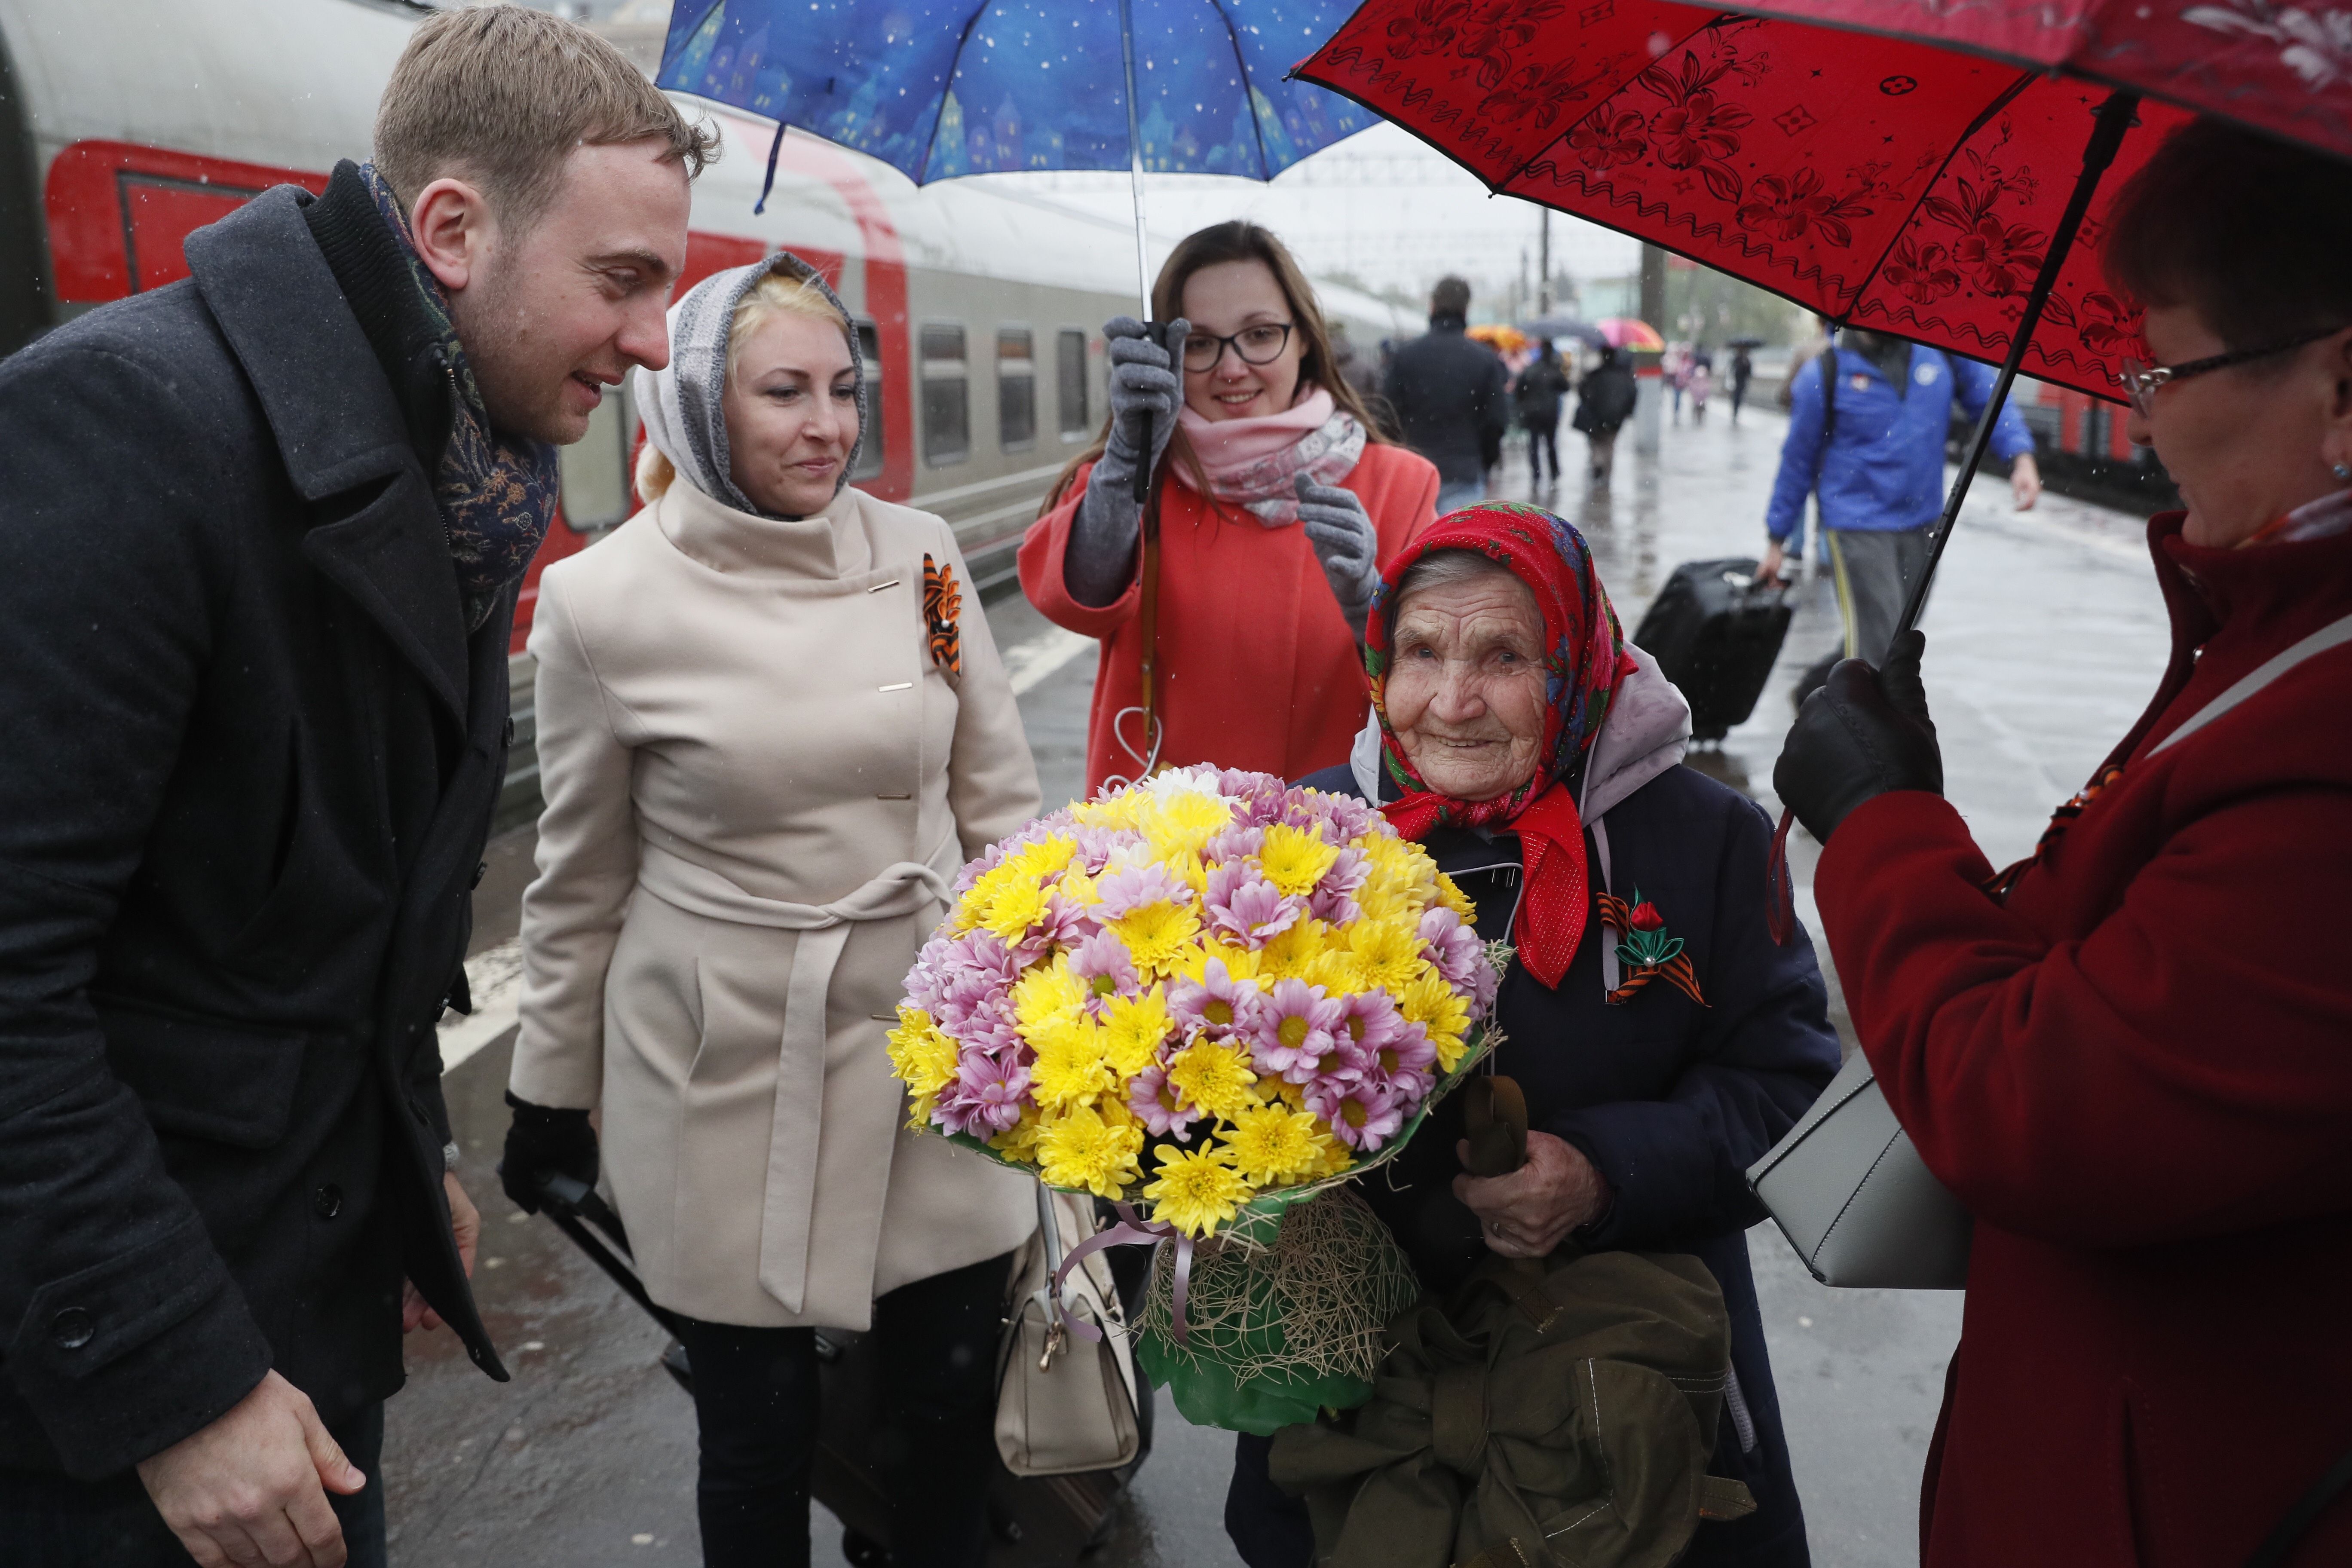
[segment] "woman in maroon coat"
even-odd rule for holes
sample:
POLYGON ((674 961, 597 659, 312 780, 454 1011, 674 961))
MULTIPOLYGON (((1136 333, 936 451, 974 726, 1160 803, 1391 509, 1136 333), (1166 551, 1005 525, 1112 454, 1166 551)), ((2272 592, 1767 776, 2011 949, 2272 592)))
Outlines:
MULTIPOLYGON (((1923 1159, 1978 1217, 1962 1335, 1925 1483, 1921 1534, 1928 1567, 2241 1564, 2352 1446, 2352 169, 2209 121, 2179 132, 2120 195, 2105 252, 2112 280, 2145 304, 2146 366, 2127 377, 2133 440, 2156 447, 2188 504, 2150 522, 2151 552, 2175 630, 2172 660, 2148 709, 2024 865, 1998 879, 1940 792, 1941 764, 1919 683, 1917 634, 1900 638, 1883 674, 1850 660, 1804 708, 1775 773, 1778 791, 1825 846, 1816 888, 1824 928, 1864 1050, 1923 1159)), ((2352 1501, 2323 1509, 2286 1562, 2352 1563, 2352 1501)))

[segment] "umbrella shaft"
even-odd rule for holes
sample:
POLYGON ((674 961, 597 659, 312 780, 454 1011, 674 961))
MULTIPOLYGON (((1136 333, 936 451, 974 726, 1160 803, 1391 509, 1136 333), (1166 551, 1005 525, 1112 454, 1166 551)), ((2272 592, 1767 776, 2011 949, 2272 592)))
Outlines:
POLYGON ((2138 101, 2137 93, 2113 92, 2095 112, 2094 129, 2084 152, 2082 171, 2028 296, 2009 352, 1983 410, 1929 546, 1929 553, 1895 627, 1896 635, 1914 626, 1922 614, 1927 592, 1978 467, 1989 448, 1993 431, 2051 291, 2064 263, 2097 186, 2133 121, 2138 101))
POLYGON ((1133 207, 1139 273, 1139 289, 1143 319, 1149 321, 1152 314, 1142 184, 1144 163, 1139 131, 1132 10, 1132 0, 1119 0, 1119 16, 1126 110, 1129 140, 1131 193, 1133 207))

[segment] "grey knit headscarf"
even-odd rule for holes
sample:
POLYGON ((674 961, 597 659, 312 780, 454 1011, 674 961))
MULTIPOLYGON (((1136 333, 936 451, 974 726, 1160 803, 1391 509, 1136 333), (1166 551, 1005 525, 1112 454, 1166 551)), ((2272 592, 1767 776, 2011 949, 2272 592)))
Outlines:
MULTIPOLYGON (((731 508, 759 516, 772 516, 746 497, 731 479, 730 451, 724 414, 728 344, 735 311, 741 300, 769 273, 814 283, 846 322, 849 313, 816 268, 790 252, 780 251, 760 262, 717 272, 693 287, 668 312, 670 361, 663 371, 635 370, 631 391, 651 445, 667 458, 685 481, 731 508)), ((870 426, 863 358, 853 333, 848 343, 856 367, 860 447, 870 426)), ((853 447, 836 483, 836 495, 856 465, 857 447, 853 447)))

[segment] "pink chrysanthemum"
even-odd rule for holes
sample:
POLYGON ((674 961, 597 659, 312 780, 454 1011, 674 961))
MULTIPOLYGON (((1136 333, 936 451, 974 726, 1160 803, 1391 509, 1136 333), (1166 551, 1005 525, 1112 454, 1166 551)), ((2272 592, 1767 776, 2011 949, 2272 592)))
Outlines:
POLYGON ((1368 858, 1358 848, 1344 847, 1329 870, 1318 882, 1308 900, 1308 912, 1315 918, 1334 925, 1347 925, 1360 918, 1362 910, 1351 895, 1368 880, 1371 868, 1368 858))
POLYGON ((1255 1066, 1261 1073, 1277 1075, 1293 1083, 1304 1083, 1314 1077, 1337 1043, 1334 1034, 1343 1020, 1344 1005, 1339 999, 1328 998, 1320 988, 1296 978, 1283 978, 1264 997, 1250 1032, 1255 1066))
POLYGON ((1133 996, 1140 987, 1140 979, 1128 949, 1114 932, 1099 930, 1070 949, 1070 973, 1087 986, 1089 1010, 1098 1012, 1102 1002, 1112 995, 1133 996))
POLYGON ((1191 889, 1167 867, 1152 864, 1111 872, 1096 884, 1099 902, 1093 913, 1097 921, 1108 924, 1138 909, 1160 903, 1190 904, 1193 898, 1191 889))
POLYGON ((1282 819, 1286 787, 1282 780, 1271 774, 1226 770, 1220 774, 1220 792, 1234 801, 1235 821, 1242 826, 1261 827, 1282 819))
POLYGON ((1265 837, 1263 828, 1236 824, 1220 831, 1207 841, 1202 850, 1202 860, 1212 866, 1242 861, 1255 856, 1262 850, 1265 837))
POLYGON ((1286 897, 1248 863, 1222 864, 1209 874, 1205 904, 1210 931, 1233 944, 1255 950, 1297 923, 1304 911, 1304 900, 1286 897))
POLYGON ((1205 964, 1200 984, 1180 977, 1170 980, 1167 990, 1168 1011, 1181 1031, 1219 1039, 1253 1029, 1265 999, 1253 982, 1231 977, 1222 959, 1211 959, 1205 964))
POLYGON ((1336 1138, 1359 1152, 1372 1152, 1401 1130, 1404 1118, 1404 1108, 1391 1090, 1370 1080, 1343 1081, 1319 1077, 1306 1087, 1307 1108, 1326 1121, 1336 1138))
POLYGON ((1167 1084, 1167 1067, 1155 1061, 1129 1081, 1128 1102, 1129 1110, 1142 1121, 1150 1136, 1171 1136, 1181 1142, 1189 1142, 1189 1129, 1202 1113, 1188 1104, 1176 1103, 1181 1097, 1167 1084))
POLYGON ((1031 1079, 1026 1066, 1006 1064, 986 1051, 966 1049, 959 1060, 956 1087, 950 1095, 941 1097, 936 1119, 947 1131, 983 1139, 1007 1131, 1019 1122, 1031 1079))
POLYGON ((1418 929, 1427 960, 1456 991, 1470 989, 1478 973, 1487 970, 1484 944, 1454 910, 1433 906, 1422 915, 1418 929))

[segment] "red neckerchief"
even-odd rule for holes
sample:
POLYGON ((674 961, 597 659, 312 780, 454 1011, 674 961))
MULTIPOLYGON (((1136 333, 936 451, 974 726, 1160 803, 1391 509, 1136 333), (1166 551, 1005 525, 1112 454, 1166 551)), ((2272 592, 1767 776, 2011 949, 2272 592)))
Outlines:
MULTIPOLYGON (((1556 781, 1526 802, 1516 814, 1496 824, 1493 830, 1515 832, 1521 840, 1523 890, 1511 932, 1521 963, 1548 988, 1557 988, 1582 940, 1590 906, 1582 824, 1571 792, 1556 781)), ((1462 826, 1487 826, 1474 821, 1475 810, 1432 792, 1415 791, 1381 808, 1402 837, 1421 842, 1441 823, 1451 821, 1462 826)))

